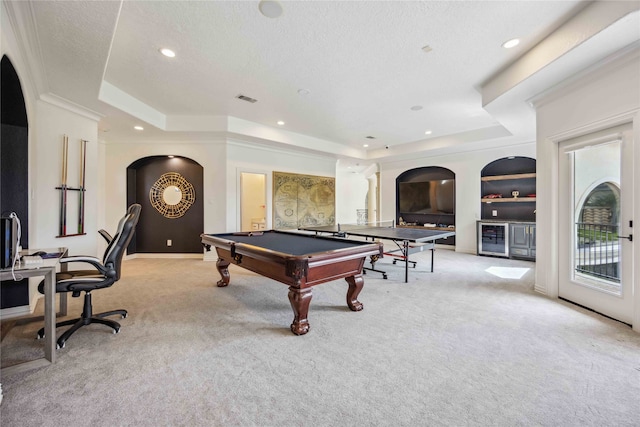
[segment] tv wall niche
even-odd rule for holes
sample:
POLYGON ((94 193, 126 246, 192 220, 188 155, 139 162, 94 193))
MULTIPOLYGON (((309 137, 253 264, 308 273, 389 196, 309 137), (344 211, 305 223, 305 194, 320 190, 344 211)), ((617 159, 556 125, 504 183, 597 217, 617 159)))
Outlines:
POLYGON ((433 224, 437 227, 455 226, 455 173, 446 168, 434 166, 410 169, 396 177, 396 221, 399 225, 402 221, 408 225, 423 226, 427 224, 433 224))

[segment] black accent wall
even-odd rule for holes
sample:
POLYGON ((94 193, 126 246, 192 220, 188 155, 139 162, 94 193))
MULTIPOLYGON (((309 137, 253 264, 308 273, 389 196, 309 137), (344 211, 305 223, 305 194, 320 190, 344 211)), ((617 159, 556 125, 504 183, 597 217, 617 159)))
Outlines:
POLYGON ((140 203, 142 207, 141 215, 132 244, 127 253, 202 253, 202 248, 200 236, 204 229, 203 172, 202 166, 193 160, 183 157, 154 156, 141 159, 131 164, 127 170, 127 204, 140 203), (183 216, 178 218, 166 218, 154 208, 149 199, 149 192, 154 183, 166 172, 176 172, 180 174, 195 188, 195 201, 183 216), (172 240, 172 246, 167 246, 167 240, 172 240))
MULTIPOLYGON (((23 94, 18 76, 11 62, 7 57, 3 55, 0 67, 0 120, 1 124, 0 137, 0 211, 3 217, 12 212, 16 213, 21 223, 21 238, 20 242, 23 248, 28 248, 29 223, 28 218, 28 123, 23 94)), ((28 278, 17 282, 5 280, 0 288, 0 309, 29 305, 28 278)))

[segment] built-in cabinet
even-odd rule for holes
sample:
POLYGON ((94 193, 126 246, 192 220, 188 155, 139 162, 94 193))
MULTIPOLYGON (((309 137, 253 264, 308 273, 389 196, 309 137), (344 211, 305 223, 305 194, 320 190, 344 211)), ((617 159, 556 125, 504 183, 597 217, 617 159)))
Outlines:
POLYGON ((485 166, 481 173, 481 220, 478 224, 478 254, 535 260, 536 253, 535 232, 536 208, 536 160, 531 158, 513 156, 496 160, 485 166))
POLYGON ((510 223, 509 242, 509 250, 511 258, 535 259, 536 255, 536 227, 535 223, 510 223))

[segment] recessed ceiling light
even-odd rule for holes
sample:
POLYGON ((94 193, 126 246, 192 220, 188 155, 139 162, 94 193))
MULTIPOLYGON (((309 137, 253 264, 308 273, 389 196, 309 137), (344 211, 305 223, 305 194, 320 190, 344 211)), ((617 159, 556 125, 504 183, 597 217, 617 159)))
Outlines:
POLYGON ((278 121, 277 124, 281 126, 282 126, 286 123, 283 121, 278 121))
POLYGON ((432 133, 432 131, 430 130, 426 130, 425 133, 425 135, 431 135, 432 133))
POLYGON ((163 48, 159 49, 160 53, 167 57, 172 58, 174 58, 176 55, 174 51, 170 49, 166 48, 163 48))
POLYGON ((432 48, 428 45, 426 45, 420 49, 422 50, 422 51, 426 53, 430 52, 431 50, 432 52, 432 48))
POLYGON ((137 125, 133 127, 135 128, 133 129, 140 131, 144 130, 145 129, 141 126, 137 125))
POLYGON ((520 40, 518 38, 514 38, 514 39, 509 40, 502 44, 502 47, 507 49, 512 48, 516 46, 520 43, 520 40))
POLYGON ((367 139, 375 139, 375 137, 373 136, 366 136, 367 139))
POLYGON ((369 144, 363 144, 364 149, 365 148, 369 147, 369 144))
POLYGON ((301 96, 305 96, 309 95, 310 91, 306 89, 300 89, 299 88, 298 93, 301 96))
POLYGON ((422 109, 423 109, 423 107, 419 105, 416 105, 409 108, 413 111, 418 111, 422 109))
POLYGON ((258 6, 259 10, 263 16, 271 18, 277 18, 281 16, 283 11, 282 7, 279 2, 271 0, 261 0, 258 6))

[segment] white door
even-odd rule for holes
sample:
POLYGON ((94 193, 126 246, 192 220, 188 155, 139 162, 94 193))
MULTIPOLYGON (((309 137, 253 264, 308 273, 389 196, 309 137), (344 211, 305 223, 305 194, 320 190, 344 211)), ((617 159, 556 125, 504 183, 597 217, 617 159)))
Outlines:
POLYGON ((631 325, 633 317, 633 298, 632 291, 633 265, 632 240, 633 177, 632 173, 633 145, 631 125, 613 127, 559 143, 559 175, 560 179, 559 204, 560 219, 559 224, 559 297, 631 325))

